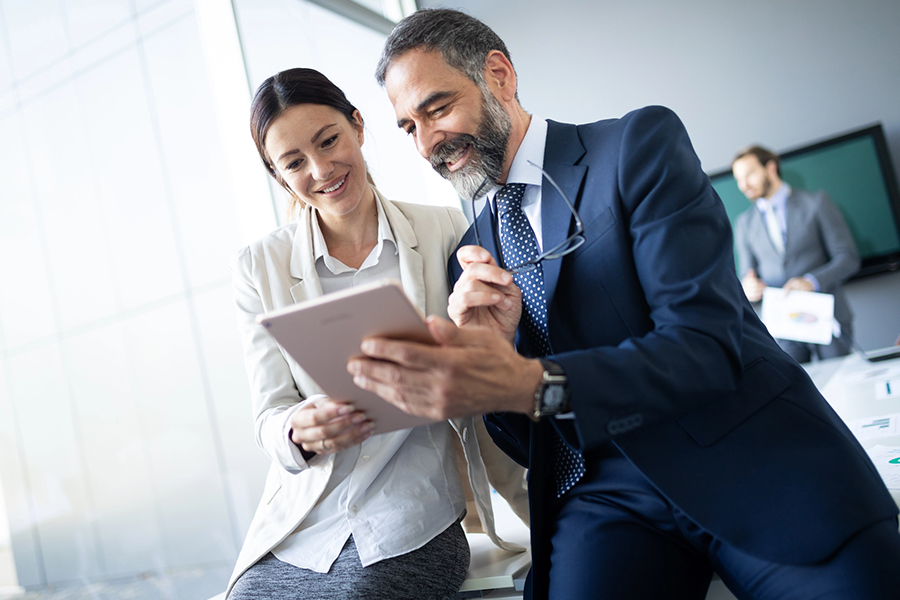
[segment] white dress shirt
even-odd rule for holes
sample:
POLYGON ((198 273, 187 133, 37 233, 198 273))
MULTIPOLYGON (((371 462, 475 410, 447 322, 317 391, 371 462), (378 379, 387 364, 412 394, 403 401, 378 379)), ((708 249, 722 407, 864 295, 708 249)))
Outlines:
MULTIPOLYGON (((528 164, 528 160, 542 167, 548 127, 545 120, 532 115, 531 122, 524 138, 513 160, 507 179, 507 183, 525 183, 526 187, 521 206, 536 236, 539 250, 543 251, 541 216, 541 205, 542 171, 528 164)), ((486 196, 490 202, 491 210, 496 214, 494 198, 500 187, 495 186, 486 196)))
MULTIPOLYGON (((271 551, 278 559, 298 567, 327 573, 352 533, 363 566, 407 553, 422 546, 460 518, 465 508, 451 437, 454 433, 449 423, 445 422, 373 436, 364 442, 336 454, 332 474, 321 498, 293 533, 271 551)), ((378 242, 358 270, 348 267, 330 255, 317 221, 313 218, 313 247, 316 259, 316 269, 324 294, 387 278, 401 279, 397 246, 380 200, 376 199, 378 217, 378 242)), ((299 471, 326 458, 317 456, 306 462, 297 446, 291 443, 290 448, 299 471)), ((313 395, 293 410, 324 396, 313 395)), ((290 436, 289 426, 283 435, 290 436)))

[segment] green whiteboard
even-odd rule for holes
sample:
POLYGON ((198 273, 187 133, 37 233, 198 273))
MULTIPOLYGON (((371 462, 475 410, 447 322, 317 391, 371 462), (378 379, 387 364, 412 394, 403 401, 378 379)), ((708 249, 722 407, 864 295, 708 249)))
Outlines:
MULTIPOLYGON (((900 210, 896 181, 881 126, 878 125, 781 154, 782 178, 793 187, 812 191, 825 190, 841 210, 854 237, 863 262, 862 274, 869 273, 897 267, 900 257, 900 225, 897 218, 900 210)), ((712 184, 725 206, 729 219, 732 223, 739 214, 750 208, 751 204, 739 190, 730 170, 710 175, 712 184)))

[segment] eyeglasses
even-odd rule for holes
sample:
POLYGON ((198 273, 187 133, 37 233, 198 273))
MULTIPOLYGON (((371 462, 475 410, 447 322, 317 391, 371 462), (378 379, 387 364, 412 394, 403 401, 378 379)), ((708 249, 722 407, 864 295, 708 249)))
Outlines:
MULTIPOLYGON (((558 259, 572 252, 583 244, 585 240, 583 236, 584 229, 582 221, 573 204, 554 179, 540 166, 528 160, 528 164, 540 170, 543 175, 562 197, 575 220, 575 230, 564 241, 552 248, 543 252, 535 258, 522 264, 505 268, 512 274, 524 273, 535 269, 542 261, 558 259)), ((471 200, 473 217, 475 215, 475 203, 483 188, 488 184, 489 180, 485 179, 476 191, 471 200)), ((478 231, 478 226, 474 227, 477 246, 483 246, 478 231)))

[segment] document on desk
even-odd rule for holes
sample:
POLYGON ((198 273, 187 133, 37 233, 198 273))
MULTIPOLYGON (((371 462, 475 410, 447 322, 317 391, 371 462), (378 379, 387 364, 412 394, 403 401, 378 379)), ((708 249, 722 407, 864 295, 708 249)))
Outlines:
POLYGON ((830 294, 798 291, 785 292, 782 288, 767 287, 764 291, 762 301, 761 318, 772 336, 776 338, 826 345, 831 343, 833 335, 839 336, 839 332, 835 332, 834 309, 834 296, 830 294))
POLYGON ((859 419, 849 422, 848 425, 851 431, 859 441, 900 435, 900 413, 894 413, 859 419))
POLYGON ((866 450, 869 455, 888 488, 894 490, 900 490, 900 447, 894 447, 878 445, 866 450))

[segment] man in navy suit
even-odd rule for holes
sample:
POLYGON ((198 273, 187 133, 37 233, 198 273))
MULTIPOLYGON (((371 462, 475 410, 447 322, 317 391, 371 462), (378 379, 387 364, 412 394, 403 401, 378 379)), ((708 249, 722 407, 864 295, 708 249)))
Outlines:
POLYGON ((437 418, 483 412, 494 440, 529 470, 533 566, 526 587, 526 598, 703 598, 714 569, 740 598, 894 598, 900 589, 900 548, 895 505, 866 454, 798 366, 771 339, 744 296, 734 270, 730 224, 677 116, 662 107, 643 108, 624 117, 580 126, 544 121, 526 113, 517 101, 517 78, 504 43, 485 24, 454 10, 417 11, 397 25, 387 41, 377 73, 394 106, 399 124, 414 140, 421 154, 467 199, 488 189, 486 205, 449 266, 456 284, 448 309, 456 324, 430 316, 427 323, 438 346, 375 338, 363 341, 363 357, 347 365, 358 384, 411 413, 437 418), (528 224, 543 251, 559 247, 564 257, 539 261, 547 317, 533 316, 533 279, 520 291, 500 250, 505 208, 495 215, 508 189, 516 189, 528 224), (552 181, 575 203, 571 211, 552 181), (579 241, 575 212, 584 226, 579 241))

